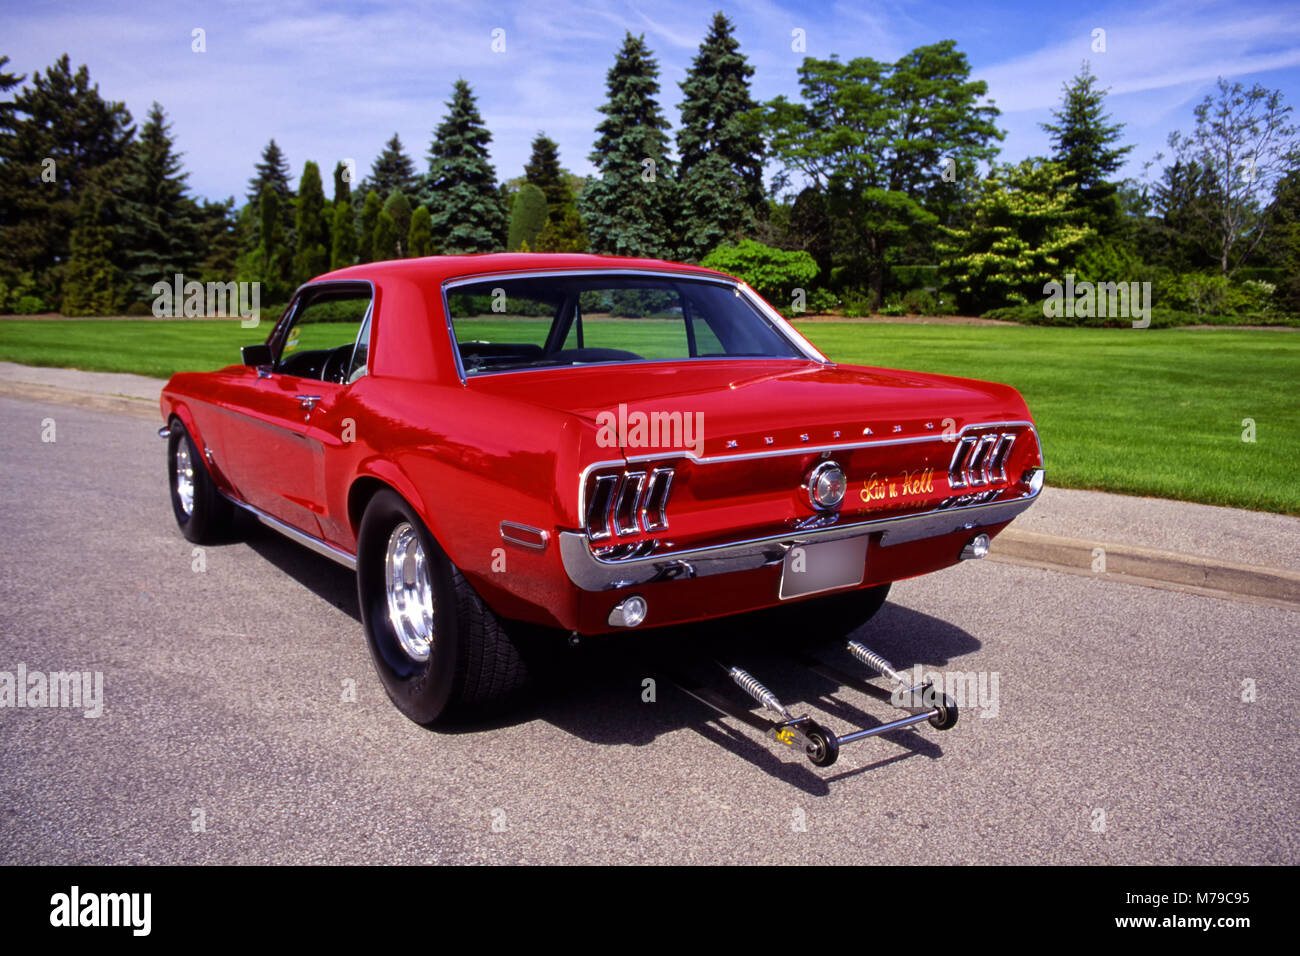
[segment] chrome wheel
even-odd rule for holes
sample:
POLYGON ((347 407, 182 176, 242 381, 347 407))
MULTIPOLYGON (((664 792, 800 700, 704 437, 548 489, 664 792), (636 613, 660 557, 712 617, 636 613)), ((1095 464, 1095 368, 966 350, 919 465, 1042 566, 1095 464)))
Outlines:
POLYGON ((193 463, 190 455, 188 442, 183 439, 178 443, 175 453, 175 488, 182 512, 188 517, 193 514, 195 485, 193 463))
POLYGON ((434 637, 433 589, 427 558, 418 534, 410 523, 403 521, 394 528, 389 537, 385 561, 385 577, 389 623, 403 651, 414 661, 423 662, 429 658, 434 637))

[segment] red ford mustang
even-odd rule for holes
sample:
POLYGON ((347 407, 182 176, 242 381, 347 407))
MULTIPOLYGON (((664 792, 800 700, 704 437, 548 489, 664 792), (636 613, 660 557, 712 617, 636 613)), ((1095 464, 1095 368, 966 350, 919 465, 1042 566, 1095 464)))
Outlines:
POLYGON ((827 359, 745 284, 710 270, 665 262, 578 255, 488 255, 382 262, 336 271, 302 286, 263 344, 245 347, 242 366, 173 376, 161 394, 172 504, 183 534, 198 543, 229 535, 237 507, 304 545, 355 569, 365 632, 381 681, 400 710, 420 723, 506 694, 526 677, 519 644, 540 625, 582 636, 691 622, 795 602, 847 632, 880 608, 891 582, 983 555, 991 538, 1036 498, 1043 482, 1039 441, 1022 397, 1007 386, 945 376, 841 365, 827 359))

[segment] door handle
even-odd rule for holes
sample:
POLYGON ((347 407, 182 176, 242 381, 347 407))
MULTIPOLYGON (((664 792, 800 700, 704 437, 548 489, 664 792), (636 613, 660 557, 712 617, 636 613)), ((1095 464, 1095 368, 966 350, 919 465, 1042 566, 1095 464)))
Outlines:
POLYGON ((321 400, 321 396, 317 395, 310 395, 303 394, 294 396, 299 402, 302 409, 309 415, 314 409, 317 403, 321 400))

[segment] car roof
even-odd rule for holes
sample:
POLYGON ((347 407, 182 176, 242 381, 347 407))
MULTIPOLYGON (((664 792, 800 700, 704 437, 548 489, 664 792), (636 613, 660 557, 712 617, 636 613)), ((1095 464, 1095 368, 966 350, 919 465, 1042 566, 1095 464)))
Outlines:
POLYGON ((379 281, 390 278, 434 288, 451 279, 513 272, 591 270, 645 270, 695 274, 706 276, 730 278, 723 273, 693 265, 651 259, 571 253, 490 253, 484 254, 439 256, 379 261, 339 269, 321 276, 312 281, 357 279, 379 281))

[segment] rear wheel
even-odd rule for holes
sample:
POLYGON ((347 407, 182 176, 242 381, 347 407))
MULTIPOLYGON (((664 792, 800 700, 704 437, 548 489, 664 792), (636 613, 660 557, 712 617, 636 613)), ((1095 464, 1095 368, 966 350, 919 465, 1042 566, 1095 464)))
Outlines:
POLYGON ((200 544, 212 543, 231 537, 235 527, 235 509, 231 502, 220 494, 195 444, 182 423, 174 419, 169 427, 167 460, 170 495, 174 513, 180 530, 187 540, 200 544))
POLYGON ((429 724, 448 716, 483 707, 506 698, 526 682, 527 669, 502 620, 479 597, 431 535, 412 507, 394 491, 378 491, 366 507, 358 536, 357 575, 359 600, 367 641, 380 681, 397 708, 416 723, 429 724))

